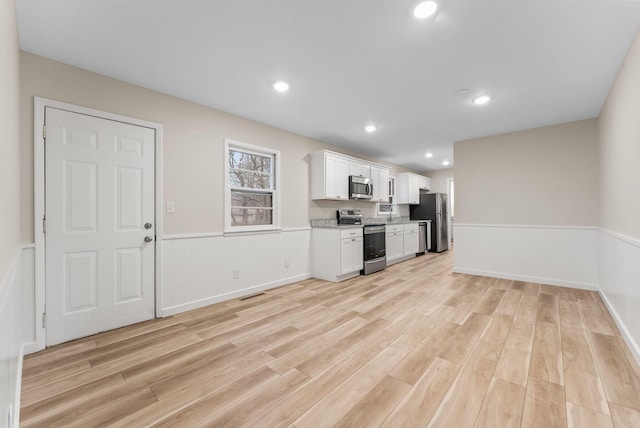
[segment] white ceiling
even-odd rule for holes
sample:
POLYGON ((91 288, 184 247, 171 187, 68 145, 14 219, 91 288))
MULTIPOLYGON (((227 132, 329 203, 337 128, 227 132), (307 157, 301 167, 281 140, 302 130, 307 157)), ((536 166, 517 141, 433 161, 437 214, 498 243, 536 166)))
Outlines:
POLYGON ((604 0, 439 0, 440 10, 436 17, 422 22, 412 16, 417 0, 17 0, 20 49, 225 111, 418 170, 439 169, 444 158, 453 161, 453 141, 596 117, 640 23, 640 0, 604 0), (470 104, 470 97, 483 93, 492 94, 494 100, 482 107, 470 104), (287 80, 291 89, 285 94, 276 93, 271 86, 277 80, 287 80), (377 124, 378 131, 369 135, 362 130, 367 123, 377 124), (428 150, 435 154, 431 161, 423 156, 428 150))

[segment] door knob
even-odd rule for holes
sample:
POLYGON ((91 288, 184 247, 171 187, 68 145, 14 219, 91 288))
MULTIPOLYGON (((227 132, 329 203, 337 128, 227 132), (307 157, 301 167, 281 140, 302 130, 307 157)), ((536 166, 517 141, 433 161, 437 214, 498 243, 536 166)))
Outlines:
POLYGON ((151 242, 154 239, 150 236, 145 236, 144 241, 147 243, 151 242))
POLYGON ((152 224, 148 222, 144 224, 144 228, 146 229, 150 229, 152 228, 152 224))

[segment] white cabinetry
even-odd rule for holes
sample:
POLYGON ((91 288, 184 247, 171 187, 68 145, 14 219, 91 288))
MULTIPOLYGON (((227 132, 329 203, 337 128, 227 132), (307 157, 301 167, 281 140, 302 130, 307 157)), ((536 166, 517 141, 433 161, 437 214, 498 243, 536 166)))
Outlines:
POLYGON ((420 189, 430 190, 430 179, 431 178, 411 173, 401 173, 396 175, 396 195, 395 202, 399 204, 411 204, 416 205, 420 203, 420 189))
POLYGON ((403 257, 404 253, 404 232, 403 225, 387 225, 385 239, 386 237, 386 252, 387 262, 392 261, 403 257))
POLYGON ((371 166, 367 164, 355 161, 349 161, 349 175, 365 177, 367 178, 371 178, 371 166))
POLYGON ((411 223, 409 224, 404 224, 403 231, 404 235, 403 250, 403 256, 407 256, 411 255, 415 256, 418 251, 419 245, 419 227, 418 223, 411 223))
POLYGON ((371 168, 371 177, 373 188, 373 196, 371 200, 373 202, 389 202, 389 170, 373 166, 371 168))
POLYGON ((350 227, 348 228, 314 228, 312 231, 312 251, 313 273, 314 277, 330 281, 337 282, 359 275, 360 271, 363 267, 363 229, 360 227, 350 227))
POLYGON ((415 257, 418 251, 419 243, 419 230, 418 223, 409 223, 405 224, 387 224, 386 229, 386 249, 387 263, 392 264, 406 260, 415 257))
POLYGON ((349 182, 349 160, 323 152, 312 155, 312 163, 311 167, 312 171, 311 184, 311 198, 315 200, 321 199, 342 200, 349 200, 349 194, 348 190, 349 182))
POLYGON ((326 150, 322 150, 311 154, 311 200, 349 200, 349 175, 371 178, 373 186, 373 197, 370 202, 389 202, 388 182, 390 169, 383 165, 374 163, 326 150))
POLYGON ((340 275, 345 275, 354 272, 359 271, 363 269, 363 236, 358 237, 348 238, 341 238, 341 245, 340 254, 341 258, 340 269, 340 275))
POLYGON ((431 190, 430 189, 430 178, 428 177, 422 176, 418 176, 418 185, 419 189, 431 190))
POLYGON ((389 179, 389 184, 388 188, 389 196, 389 200, 390 202, 394 201, 395 203, 396 187, 396 177, 394 176, 390 176, 389 179))

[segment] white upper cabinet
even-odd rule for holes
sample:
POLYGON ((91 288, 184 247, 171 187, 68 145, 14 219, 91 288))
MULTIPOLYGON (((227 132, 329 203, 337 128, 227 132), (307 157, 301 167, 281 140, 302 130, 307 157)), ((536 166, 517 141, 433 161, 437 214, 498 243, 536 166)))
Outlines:
POLYGON ((370 202, 389 202, 389 170, 387 169, 371 166, 371 177, 373 188, 373 196, 370 202))
POLYGON ((390 176, 389 179, 389 183, 388 190, 390 202, 392 201, 392 198, 394 198, 396 194, 396 177, 394 176, 390 176))
POLYGON ((418 185, 419 189, 431 190, 430 189, 430 178, 428 177, 423 176, 419 176, 418 181, 418 185))
POLYGON ((371 166, 367 164, 355 161, 349 161, 349 175, 358 176, 367 178, 371 178, 371 166))
POLYGON ((349 195, 348 189, 349 183, 349 164, 348 160, 340 157, 323 153, 312 156, 311 171, 311 197, 315 200, 321 199, 342 200, 349 200, 349 195))
POLYGON ((389 198, 388 182, 389 178, 389 168, 380 165, 326 150, 322 150, 311 154, 311 199, 316 200, 349 200, 349 175, 371 178, 373 186, 373 197, 370 202, 388 202, 389 198))
POLYGON ((423 176, 406 172, 408 173, 401 173, 396 175, 396 194, 395 203, 402 204, 411 204, 416 205, 420 203, 420 189, 429 190, 431 182, 430 178, 423 176))

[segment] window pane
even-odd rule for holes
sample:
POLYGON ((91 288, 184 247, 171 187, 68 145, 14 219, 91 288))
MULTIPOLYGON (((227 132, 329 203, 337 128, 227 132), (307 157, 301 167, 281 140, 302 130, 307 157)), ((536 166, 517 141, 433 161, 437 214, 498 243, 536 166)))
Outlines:
POLYGON ((241 169, 269 173, 271 172, 271 165, 272 157, 257 155, 234 150, 229 150, 229 167, 233 169, 241 169))
POLYGON ((229 172, 229 182, 231 187, 240 187, 258 189, 271 189, 271 176, 267 174, 233 170, 229 172))
POLYGON ((272 208, 272 194, 253 193, 241 192, 232 191, 231 196, 231 203, 232 207, 259 207, 272 208))
POLYGON ((232 226, 264 225, 272 225, 272 210, 270 209, 237 208, 231 208, 231 220, 232 226))

